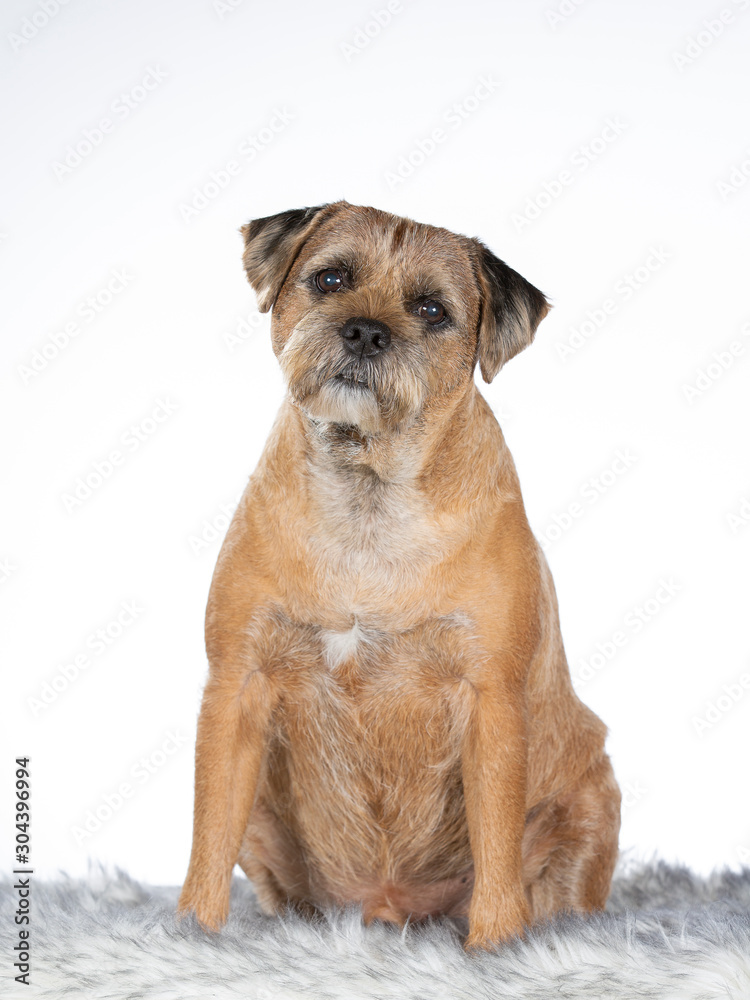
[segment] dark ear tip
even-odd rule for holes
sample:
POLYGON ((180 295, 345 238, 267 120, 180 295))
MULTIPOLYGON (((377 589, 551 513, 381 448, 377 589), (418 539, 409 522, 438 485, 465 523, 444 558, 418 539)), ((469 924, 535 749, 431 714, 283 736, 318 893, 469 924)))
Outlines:
POLYGON ((243 238, 246 245, 257 236, 263 230, 264 226, 268 220, 264 219, 253 219, 241 226, 239 230, 243 238))
POLYGON ((538 326, 541 322, 548 314, 553 307, 553 305, 549 300, 545 294, 536 289, 534 290, 537 294, 536 299, 536 303, 535 314, 533 318, 534 326, 538 326))

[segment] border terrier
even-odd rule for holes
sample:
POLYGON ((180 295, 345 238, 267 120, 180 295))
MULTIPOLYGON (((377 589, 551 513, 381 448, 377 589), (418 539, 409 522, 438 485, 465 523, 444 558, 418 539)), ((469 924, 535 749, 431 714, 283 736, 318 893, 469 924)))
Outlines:
POLYGON ((359 903, 366 923, 376 919, 400 924, 440 915, 469 919, 465 948, 487 948, 560 911, 588 912, 605 906, 617 853, 621 796, 604 746, 606 727, 574 694, 561 636, 556 596, 548 565, 527 521, 515 466, 498 423, 473 380, 477 363, 486 382, 531 341, 549 306, 543 294, 478 240, 382 211, 341 201, 255 220, 244 226, 244 266, 262 312, 272 308, 271 339, 289 391, 227 532, 214 574, 206 614, 206 644, 210 668, 197 727, 193 850, 178 909, 215 931, 227 918, 232 871, 236 862, 254 884, 260 905, 269 915, 290 907, 312 915, 327 907, 359 903))

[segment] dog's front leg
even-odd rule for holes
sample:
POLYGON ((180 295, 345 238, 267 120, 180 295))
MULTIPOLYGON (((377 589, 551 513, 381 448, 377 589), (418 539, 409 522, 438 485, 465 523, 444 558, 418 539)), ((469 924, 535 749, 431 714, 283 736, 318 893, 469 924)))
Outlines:
POLYGON ((182 915, 193 912, 203 928, 218 930, 227 918, 232 873, 256 793, 269 721, 276 702, 275 689, 268 677, 259 669, 213 672, 204 692, 197 733, 193 843, 189 867, 178 905, 178 913, 182 915))
MULTIPOLYGON (((475 688, 473 709, 463 746, 462 769, 465 804, 475 875, 469 918, 469 933, 465 947, 469 949, 481 947, 485 948, 522 931, 529 920, 529 911, 521 876, 522 846, 526 807, 526 734, 522 692, 512 684, 497 682, 492 677, 475 688)), ((502 666, 493 663, 493 674, 503 676, 502 666)))

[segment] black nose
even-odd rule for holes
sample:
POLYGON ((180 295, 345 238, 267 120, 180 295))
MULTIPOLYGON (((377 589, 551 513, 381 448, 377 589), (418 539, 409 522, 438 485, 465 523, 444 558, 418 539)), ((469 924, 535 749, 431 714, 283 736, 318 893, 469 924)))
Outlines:
POLYGON ((371 357, 388 348, 391 342, 391 331, 383 322, 361 317, 355 317, 349 319, 341 328, 340 333, 345 345, 350 352, 358 357, 371 357))

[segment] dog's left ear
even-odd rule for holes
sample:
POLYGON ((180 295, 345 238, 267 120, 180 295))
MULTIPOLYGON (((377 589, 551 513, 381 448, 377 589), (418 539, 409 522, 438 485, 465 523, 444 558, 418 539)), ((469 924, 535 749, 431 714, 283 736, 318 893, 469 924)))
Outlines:
POLYGON ((490 383, 505 363, 531 343, 538 326, 549 310, 550 305, 543 293, 492 253, 485 245, 476 239, 479 249, 479 279, 482 290, 482 313, 479 332, 478 359, 482 376, 486 382, 490 383))
POLYGON ((266 312, 272 307, 291 268, 303 244, 324 215, 328 216, 332 204, 285 211, 275 215, 251 221, 240 228, 245 244, 243 262, 248 279, 257 295, 259 311, 266 312))

